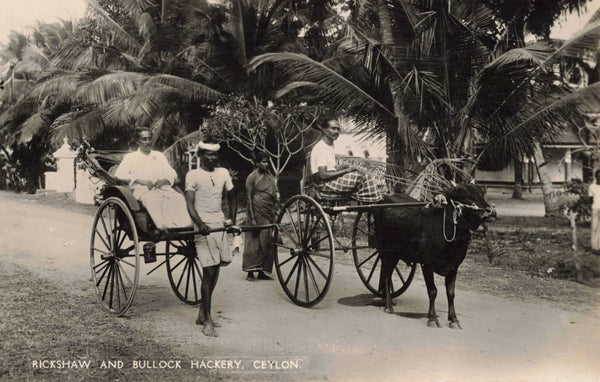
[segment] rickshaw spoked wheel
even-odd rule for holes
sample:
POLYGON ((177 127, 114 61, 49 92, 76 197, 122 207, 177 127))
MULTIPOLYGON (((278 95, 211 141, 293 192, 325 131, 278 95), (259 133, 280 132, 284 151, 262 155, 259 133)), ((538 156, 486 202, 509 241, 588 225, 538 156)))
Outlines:
MULTIPOLYGON (((359 211, 355 219, 353 227, 351 247, 355 266, 360 278, 363 283, 371 293, 378 297, 383 297, 383 293, 379 292, 379 283, 381 268, 381 258, 376 246, 375 228, 373 214, 368 211, 359 211)), ((406 291, 413 279, 416 269, 416 262, 408 265, 400 260, 396 266, 392 274, 392 297, 397 297, 406 291)))
POLYGON ((332 230, 329 220, 318 203, 312 198, 305 195, 296 195, 289 199, 282 208, 277 220, 277 227, 274 231, 274 262, 278 278, 285 293, 296 305, 307 307, 314 306, 324 298, 330 286, 333 275, 334 255, 335 250, 332 230))
POLYGON ((182 240, 172 241, 166 241, 166 254, 167 258, 166 265, 169 282, 175 295, 184 303, 190 305, 198 305, 201 300, 201 295, 200 291, 202 280, 202 269, 196 251, 194 238, 182 240))
POLYGON ((90 263, 93 283, 98 301, 103 309, 112 314, 119 316, 124 314, 132 304, 137 288, 139 276, 140 263, 138 235, 133 217, 127 205, 119 197, 109 197, 99 206, 94 219, 90 247, 90 263))

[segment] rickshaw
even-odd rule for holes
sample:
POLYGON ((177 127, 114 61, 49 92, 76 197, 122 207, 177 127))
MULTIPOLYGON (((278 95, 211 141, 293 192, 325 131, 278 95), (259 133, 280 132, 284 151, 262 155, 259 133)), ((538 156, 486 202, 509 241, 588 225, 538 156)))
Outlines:
MULTIPOLYGON (((103 151, 89 150, 84 156, 84 161, 91 176, 102 181, 97 198, 99 206, 94 217, 90 245, 90 265, 97 299, 104 310, 118 316, 125 314, 133 302, 137 289, 141 265, 141 256, 147 264, 163 256, 165 257, 146 274, 151 274, 160 267, 165 266, 170 285, 176 296, 185 304, 197 306, 200 302, 200 288, 202 280, 202 271, 195 248, 194 237, 198 232, 193 227, 166 229, 158 229, 154 224, 148 212, 140 202, 135 199, 130 188, 113 176, 114 170, 127 152, 103 151), (164 245, 164 249, 160 249, 156 244, 164 245)), ((270 228, 274 225, 239 227, 233 226, 214 229, 210 231, 238 234, 246 230, 270 228)))

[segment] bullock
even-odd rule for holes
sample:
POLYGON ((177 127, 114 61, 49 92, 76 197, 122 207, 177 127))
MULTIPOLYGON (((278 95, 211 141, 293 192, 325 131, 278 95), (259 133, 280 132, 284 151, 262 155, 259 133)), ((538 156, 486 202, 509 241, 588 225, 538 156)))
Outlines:
MULTIPOLYGON (((392 274, 399 260, 409 263, 420 263, 426 284, 429 298, 428 327, 441 327, 435 311, 435 301, 437 290, 434 281, 434 272, 445 277, 445 281, 448 304, 448 319, 450 328, 461 328, 454 308, 455 282, 458 268, 465 258, 471 236, 471 231, 476 229, 482 222, 494 220, 496 216, 495 208, 486 202, 481 187, 471 184, 461 184, 437 196, 434 203, 422 208, 396 207, 379 208, 374 213, 378 251, 382 262, 379 289, 385 297, 385 312, 393 313, 391 294, 393 290, 392 274)), ((404 194, 388 195, 381 203, 393 203, 414 202, 415 200, 404 194)))

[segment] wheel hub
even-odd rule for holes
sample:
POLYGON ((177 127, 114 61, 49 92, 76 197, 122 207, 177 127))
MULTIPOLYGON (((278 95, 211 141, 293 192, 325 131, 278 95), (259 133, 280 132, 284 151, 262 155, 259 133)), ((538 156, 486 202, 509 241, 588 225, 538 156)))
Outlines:
POLYGON ((111 251, 110 253, 106 254, 101 254, 100 257, 103 260, 109 260, 114 258, 115 256, 113 252, 111 251))

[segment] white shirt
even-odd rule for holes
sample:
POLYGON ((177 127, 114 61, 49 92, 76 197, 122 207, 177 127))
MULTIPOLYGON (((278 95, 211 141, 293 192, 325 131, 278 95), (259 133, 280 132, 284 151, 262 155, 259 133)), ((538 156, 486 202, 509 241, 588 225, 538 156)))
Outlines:
POLYGON ((592 209, 600 209, 600 185, 594 183, 589 186, 588 195, 592 197, 593 197, 592 209))
POLYGON ((201 168, 189 171, 186 176, 186 191, 195 191, 195 196, 194 203, 196 210, 204 223, 220 223, 224 221, 224 215, 222 209, 222 195, 224 190, 229 191, 233 189, 233 185, 228 169, 217 167, 211 173, 201 168))
POLYGON ((310 161, 311 174, 318 173, 318 168, 321 167, 326 166, 328 171, 336 171, 336 162, 334 148, 333 146, 330 146, 321 139, 318 143, 316 143, 311 152, 310 161))
POLYGON ((115 172, 115 177, 123 179, 129 180, 130 184, 137 180, 148 180, 154 182, 160 179, 167 179, 172 186, 175 182, 177 175, 175 171, 170 165, 165 156, 160 152, 152 150, 147 155, 138 150, 134 152, 126 154, 115 172))

